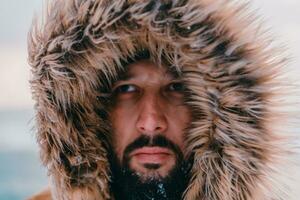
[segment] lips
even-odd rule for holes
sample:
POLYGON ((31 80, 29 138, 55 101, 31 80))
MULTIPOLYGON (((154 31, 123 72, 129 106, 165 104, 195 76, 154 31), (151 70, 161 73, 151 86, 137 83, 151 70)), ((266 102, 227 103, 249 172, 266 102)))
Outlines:
POLYGON ((143 147, 133 151, 129 156, 130 158, 135 159, 141 163, 162 163, 166 161, 172 154, 172 151, 166 148, 158 147, 143 147))
POLYGON ((131 156, 137 155, 140 154, 171 154, 171 151, 169 149, 160 147, 143 147, 133 151, 130 155, 131 156))

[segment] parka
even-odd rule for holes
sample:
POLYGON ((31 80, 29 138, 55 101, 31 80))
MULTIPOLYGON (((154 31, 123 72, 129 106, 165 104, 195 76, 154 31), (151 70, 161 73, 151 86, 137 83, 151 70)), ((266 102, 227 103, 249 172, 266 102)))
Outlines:
MULTIPOLYGON (((132 57, 143 48, 150 52, 151 58, 155 63, 167 62, 171 68, 181 74, 189 92, 186 103, 192 108, 193 116, 190 127, 186 134, 186 154, 194 156, 188 185, 183 196, 183 200, 287 200, 289 197, 286 183, 282 181, 283 171, 288 170, 289 138, 278 126, 283 126, 284 116, 280 110, 282 105, 279 100, 283 91, 287 91, 281 77, 285 70, 285 59, 269 43, 270 41, 257 19, 249 10, 247 4, 231 0, 51 0, 47 8, 43 23, 34 22, 28 40, 29 62, 31 66, 32 77, 30 82, 35 103, 36 135, 42 162, 48 171, 52 200, 104 200, 115 199, 109 188, 111 174, 107 152, 111 130, 107 116, 106 100, 102 88, 109 87, 122 71, 124 59, 132 57)), ((49 190, 45 195, 50 198, 49 190)))

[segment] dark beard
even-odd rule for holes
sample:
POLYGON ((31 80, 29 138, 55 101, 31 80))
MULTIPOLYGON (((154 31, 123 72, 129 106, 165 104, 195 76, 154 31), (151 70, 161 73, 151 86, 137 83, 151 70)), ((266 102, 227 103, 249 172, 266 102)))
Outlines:
MULTIPOLYGON (((191 162, 189 161, 187 162, 183 160, 183 155, 178 146, 174 144, 166 138, 164 136, 158 135, 151 139, 149 136, 142 135, 125 149, 124 153, 123 164, 120 164, 115 154, 113 152, 111 159, 111 169, 112 173, 111 190, 116 199, 117 200, 181 200, 184 192, 188 183, 189 177, 189 170, 191 166, 191 162), (175 166, 170 170, 169 174, 165 177, 150 177, 145 180, 142 180, 140 175, 136 172, 129 168, 129 163, 128 154, 134 150, 138 148, 144 147, 145 146, 156 146, 168 148, 172 150, 177 155, 176 162, 175 166)), ((148 166, 150 170, 150 168, 155 169, 156 166, 152 166, 148 166)))

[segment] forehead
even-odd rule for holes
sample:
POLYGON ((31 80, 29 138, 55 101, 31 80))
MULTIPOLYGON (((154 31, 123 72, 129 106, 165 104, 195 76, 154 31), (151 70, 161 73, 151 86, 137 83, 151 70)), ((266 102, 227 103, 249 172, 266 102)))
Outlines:
POLYGON ((149 60, 140 60, 142 61, 135 62, 128 65, 127 68, 126 72, 120 77, 119 81, 133 80, 138 79, 136 80, 145 78, 154 80, 155 79, 170 80, 179 79, 179 73, 173 68, 163 65, 159 65, 149 60))

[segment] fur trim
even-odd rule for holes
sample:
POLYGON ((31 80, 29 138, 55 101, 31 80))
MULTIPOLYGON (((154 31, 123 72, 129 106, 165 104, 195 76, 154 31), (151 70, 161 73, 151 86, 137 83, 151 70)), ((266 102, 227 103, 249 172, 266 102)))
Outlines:
POLYGON ((194 119, 186 136, 187 154, 195 156, 191 174, 191 179, 184 196, 185 200, 201 199, 206 200, 274 200, 289 199, 278 178, 280 173, 278 166, 282 166, 282 160, 288 153, 287 138, 281 135, 273 125, 281 122, 284 116, 275 108, 282 105, 277 103, 278 96, 282 93, 283 84, 280 80, 283 70, 284 63, 269 46, 269 41, 262 37, 260 29, 252 22, 256 19, 249 15, 244 4, 226 0, 91 0, 52 0, 44 21, 41 27, 34 23, 29 39, 29 59, 33 76, 31 83, 34 98, 36 102, 37 139, 41 150, 41 158, 48 171, 53 183, 52 190, 54 198, 65 200, 76 199, 95 200, 106 200, 114 198, 109 189, 109 167, 107 155, 109 132, 109 123, 106 118, 106 108, 100 90, 104 83, 113 81, 122 67, 122 59, 132 56, 141 49, 148 49, 153 60, 159 63, 163 57, 170 65, 182 73, 190 93, 187 103, 193 108, 194 119))

